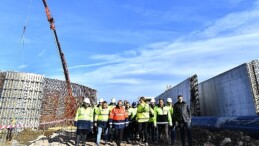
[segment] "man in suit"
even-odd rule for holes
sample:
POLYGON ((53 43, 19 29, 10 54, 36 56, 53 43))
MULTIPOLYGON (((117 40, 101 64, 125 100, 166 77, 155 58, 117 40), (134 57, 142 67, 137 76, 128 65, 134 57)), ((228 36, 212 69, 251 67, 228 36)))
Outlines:
POLYGON ((182 95, 178 95, 178 103, 177 101, 174 105, 174 109, 173 118, 176 122, 176 126, 178 122, 178 124, 180 128, 180 134, 182 145, 183 146, 185 146, 185 127, 187 130, 188 140, 189 146, 192 146, 192 142, 191 125, 191 114, 190 109, 186 102, 184 100, 183 102, 183 97, 182 95))

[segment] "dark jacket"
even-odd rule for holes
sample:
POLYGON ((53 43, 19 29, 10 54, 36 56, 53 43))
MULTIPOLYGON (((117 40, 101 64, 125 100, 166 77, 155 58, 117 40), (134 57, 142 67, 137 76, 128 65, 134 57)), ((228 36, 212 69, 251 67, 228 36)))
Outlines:
POLYGON ((181 122, 190 122, 191 120, 191 113, 189 107, 186 102, 183 101, 181 104, 178 100, 178 102, 174 104, 174 110, 173 117, 174 121, 181 122))

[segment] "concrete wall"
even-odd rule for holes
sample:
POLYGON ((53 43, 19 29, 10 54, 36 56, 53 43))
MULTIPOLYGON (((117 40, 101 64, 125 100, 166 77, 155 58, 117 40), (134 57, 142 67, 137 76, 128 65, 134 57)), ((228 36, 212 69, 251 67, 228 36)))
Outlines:
MULTIPOLYGON (((67 93, 66 82, 58 80, 45 78, 41 75, 33 74, 29 73, 7 72, 0 72, 0 127, 10 124, 11 119, 15 119, 17 124, 21 124, 25 126, 33 127, 37 127, 40 125, 44 125, 48 122, 62 120, 67 117, 64 117, 65 109, 67 106, 65 98, 67 97, 67 93)), ((96 90, 87 87, 82 85, 71 83, 73 95, 76 100, 78 106, 81 100, 82 101, 84 97, 89 97, 92 103, 96 103, 96 90)))
POLYGON ((184 101, 186 101, 190 106, 190 82, 189 78, 187 79, 175 86, 166 91, 155 98, 157 102, 159 98, 160 99, 164 99, 165 103, 167 99, 168 98, 172 98, 174 104, 175 103, 177 102, 177 97, 178 95, 182 95, 184 99, 184 101))
POLYGON ((39 75, 26 73, 8 72, 2 72, 1 75, 1 81, 2 79, 1 85, 0 110, 0 125, 6 125, 10 124, 11 119, 15 119, 16 123, 16 124, 31 125, 35 126, 37 127, 39 125, 39 121, 41 104, 42 97, 43 81, 43 76, 39 75))
POLYGON ((186 102, 190 105, 191 109, 193 115, 200 116, 230 116, 228 117, 237 116, 254 116, 259 115, 259 60, 254 60, 254 61, 247 63, 241 65, 223 73, 205 81, 199 84, 193 81, 195 76, 193 76, 187 79, 156 97, 156 101, 160 98, 165 100, 169 97, 173 99, 173 103, 177 101, 177 95, 181 94, 186 102))
POLYGON ((251 88, 251 83, 247 67, 247 64, 243 64, 239 66, 221 74, 214 77, 199 84, 200 103, 201 113, 202 116, 256 116, 256 112, 254 99, 253 94, 251 88))
POLYGON ((189 106, 191 110, 192 114, 197 116, 200 115, 199 97, 198 90, 198 80, 197 75, 193 75, 192 77, 188 78, 182 82, 173 87, 169 89, 163 93, 156 97, 156 101, 158 101, 158 99, 164 99, 165 103, 167 99, 167 98, 171 98, 173 101, 173 103, 176 103, 178 101, 177 97, 178 95, 182 95, 184 100, 189 106))

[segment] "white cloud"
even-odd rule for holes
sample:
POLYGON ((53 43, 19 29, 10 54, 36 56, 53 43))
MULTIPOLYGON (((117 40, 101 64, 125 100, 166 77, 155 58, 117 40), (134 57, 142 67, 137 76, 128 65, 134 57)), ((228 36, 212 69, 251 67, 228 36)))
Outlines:
POLYGON ((85 85, 97 89, 99 93, 99 95, 105 98, 113 96, 123 97, 136 97, 141 95, 148 96, 156 96, 164 91, 166 85, 174 85, 195 74, 197 74, 200 82, 237 66, 241 64, 258 58, 259 44, 259 12, 256 7, 253 9, 229 14, 213 23, 202 31, 192 34, 191 38, 183 39, 173 42, 161 42, 149 44, 140 47, 135 50, 130 50, 114 54, 99 54, 91 56, 89 58, 95 61, 101 61, 98 63, 82 65, 71 67, 69 69, 82 68, 82 73, 79 71, 71 75, 71 81, 85 85), (149 77, 149 75, 154 75, 161 76, 161 79, 155 80, 149 77), (91 71, 83 69, 90 66, 94 66, 97 68, 91 71), (138 76, 142 76, 141 80, 138 76))
POLYGON ((17 68, 22 69, 28 67, 28 65, 22 64, 24 65, 21 65, 17 68))
POLYGON ((209 37, 214 37, 218 35, 234 35, 249 33, 253 33, 253 32, 258 30, 259 20, 259 5, 255 4, 255 7, 251 9, 239 12, 237 12, 231 13, 227 15, 219 20, 217 20, 213 23, 207 28, 198 35, 202 36, 209 37))
POLYGON ((39 57, 45 54, 46 50, 47 49, 43 49, 38 55, 39 57))

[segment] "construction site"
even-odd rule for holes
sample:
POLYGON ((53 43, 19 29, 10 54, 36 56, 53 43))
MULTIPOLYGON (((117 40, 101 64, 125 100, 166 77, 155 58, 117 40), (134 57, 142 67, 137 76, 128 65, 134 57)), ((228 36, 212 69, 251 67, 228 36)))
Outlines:
MULTIPOLYGON (((67 93, 66 82, 54 79, 45 78, 41 75, 30 73, 8 72, 0 72, 0 91, 1 95, 0 102, 1 115, 0 124, 1 135, 0 144, 3 145, 74 145, 74 141, 75 127, 71 126, 71 122, 75 119, 66 113, 70 110, 79 106, 84 97, 90 97, 92 105, 97 102, 96 95, 97 90, 81 85, 71 83, 72 94, 75 100, 76 106, 71 106, 70 102, 65 102, 68 95, 67 93), (6 138, 8 133, 8 128, 14 128, 11 142, 6 138)), ((203 82, 199 83, 197 75, 194 75, 175 86, 156 96, 156 98, 163 98, 172 97, 174 101, 179 94, 183 95, 188 103, 191 107, 192 115, 192 124, 194 132, 199 134, 194 137, 196 146, 211 142, 217 145, 226 138, 231 137, 232 142, 230 145, 235 145, 239 142, 243 141, 246 145, 258 145, 259 125, 259 94, 258 90, 259 72, 259 61, 255 60, 248 63, 243 64, 203 82)), ((94 145, 93 139, 90 139, 88 145, 94 145)))
MULTIPOLYGON (((0 71, 0 146, 60 146, 75 145, 75 137, 76 127, 73 126, 76 110, 82 103, 85 98, 89 98, 92 106, 97 105, 97 95, 98 89, 94 89, 86 86, 71 82, 65 56, 60 45, 53 18, 48 7, 46 0, 42 0, 51 31, 53 32, 62 66, 65 79, 62 80, 47 78, 40 74, 10 71, 0 71)), ((154 95, 155 100, 171 98, 175 103, 177 100, 177 96, 182 95, 187 103, 190 107, 192 118, 191 122, 193 134, 193 144, 196 146, 259 146, 259 60, 251 60, 224 72, 199 83, 199 74, 190 75, 190 77, 177 84, 158 95, 154 95)), ((96 145, 93 132, 87 139, 87 145, 96 145)), ((179 134, 176 134, 176 145, 181 145, 179 134)), ((128 144, 124 141, 124 146, 136 145, 140 144, 128 144)), ((149 145, 166 145, 165 143, 157 144, 152 143, 149 145)), ((175 132, 180 133, 177 127, 175 132)), ((113 145, 112 142, 107 145, 113 145)))

